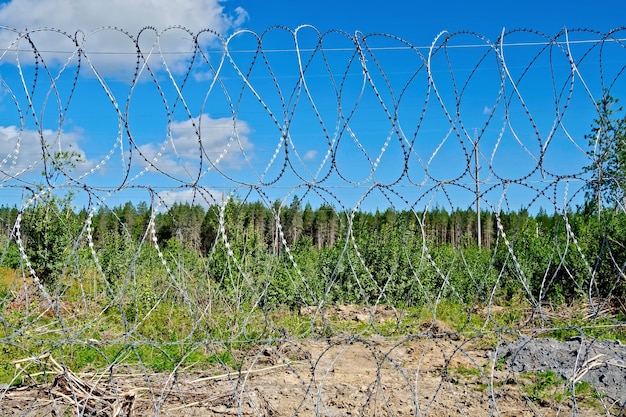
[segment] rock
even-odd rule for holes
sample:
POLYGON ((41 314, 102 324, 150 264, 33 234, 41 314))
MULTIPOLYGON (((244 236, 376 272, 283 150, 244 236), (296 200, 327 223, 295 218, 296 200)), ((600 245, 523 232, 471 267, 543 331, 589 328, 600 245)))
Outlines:
POLYGON ((522 337, 516 341, 505 346, 499 350, 498 359, 505 359, 509 369, 516 373, 552 371, 560 375, 567 380, 584 381, 588 382, 600 392, 619 402, 626 402, 626 347, 613 341, 586 340, 580 337, 571 338, 565 341, 560 341, 549 338, 536 338, 522 337))

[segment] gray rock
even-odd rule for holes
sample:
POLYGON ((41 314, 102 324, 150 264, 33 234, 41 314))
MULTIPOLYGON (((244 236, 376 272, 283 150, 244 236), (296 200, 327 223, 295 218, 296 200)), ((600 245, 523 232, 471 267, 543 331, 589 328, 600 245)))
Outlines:
POLYGON ((501 348, 498 354, 499 359, 504 358, 509 369, 515 373, 552 371, 571 381, 586 381, 596 388, 600 392, 621 403, 626 402, 626 347, 619 342, 609 341, 587 340, 580 337, 573 338, 563 341, 547 338, 537 338, 521 337, 520 339, 501 348))

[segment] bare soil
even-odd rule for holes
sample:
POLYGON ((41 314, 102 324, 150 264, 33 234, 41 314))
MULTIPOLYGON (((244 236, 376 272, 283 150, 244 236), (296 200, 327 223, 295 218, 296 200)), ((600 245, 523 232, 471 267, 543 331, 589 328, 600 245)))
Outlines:
MULTIPOLYGON (((511 341, 494 352, 485 341, 464 339, 445 328, 444 323, 424 323, 423 333, 397 338, 377 336, 347 336, 320 340, 306 339, 261 346, 244 354, 245 362, 240 371, 218 366, 200 371, 182 368, 173 373, 156 374, 119 366, 114 373, 76 374, 59 365, 51 366, 51 372, 57 374, 46 384, 33 384, 15 388, 0 387, 0 416, 90 415, 99 416, 225 416, 232 415, 255 416, 521 416, 621 415, 620 402, 610 396, 602 395, 592 398, 580 398, 569 395, 532 394, 533 379, 519 370, 519 363, 511 363, 502 356, 516 341, 511 341)), ((337 312, 358 321, 371 320, 367 313, 342 306, 337 312)))

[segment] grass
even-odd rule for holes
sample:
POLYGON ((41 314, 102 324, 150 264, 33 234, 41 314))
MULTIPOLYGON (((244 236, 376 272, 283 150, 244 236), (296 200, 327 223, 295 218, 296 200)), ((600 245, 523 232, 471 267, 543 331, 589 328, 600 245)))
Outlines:
POLYGON ((543 402, 546 397, 554 397, 554 395, 560 388, 565 386, 566 380, 553 371, 549 370, 540 372, 526 374, 524 378, 530 382, 522 385, 523 390, 525 391, 529 399, 534 402, 539 403, 543 402))
POLYGON ((603 410, 601 400, 604 396, 595 389, 592 385, 585 381, 581 381, 571 384, 564 378, 553 371, 548 370, 540 372, 527 373, 521 376, 520 383, 522 389, 531 401, 540 405, 556 405, 571 401, 575 401, 581 407, 597 410, 603 410))
MULTIPOLYGON (((427 304, 395 309, 382 305, 373 308, 366 306, 324 306, 323 315, 316 309, 296 311, 278 306, 265 310, 253 303, 242 301, 234 303, 227 297, 220 298, 213 293, 208 299, 194 298, 191 292, 188 299, 165 296, 160 282, 142 283, 141 294, 134 294, 129 287, 122 296, 113 299, 105 293, 92 274, 81 281, 77 278, 64 283, 64 291, 59 296, 59 317, 40 300, 31 296, 28 306, 10 306, 16 290, 15 280, 22 277, 13 270, 0 268, 0 383, 21 383, 22 379, 14 361, 51 354, 74 372, 101 372, 111 366, 115 369, 130 368, 152 372, 172 372, 176 370, 239 369, 247 358, 246 354, 256 346, 275 343, 283 339, 324 338, 345 335, 381 335, 386 337, 428 335, 474 341, 472 348, 490 349, 500 342, 499 332, 522 327, 528 317, 529 305, 522 297, 514 298, 501 306, 493 306, 489 311, 477 302, 474 306, 444 298, 434 306, 427 304)), ((543 335, 564 339, 581 332, 592 337, 626 341, 624 327, 609 327, 616 322, 605 318, 591 322, 579 314, 566 318, 557 318, 548 324, 556 329, 543 335)), ((539 401, 545 397, 557 397, 556 387, 564 384, 553 375, 540 373, 529 380, 527 395, 539 401)), ((482 372, 478 367, 459 368, 454 371, 459 378, 474 379, 482 372)), ((594 397, 587 386, 581 385, 575 395, 590 398, 594 397)), ((43 372, 43 365, 32 360, 33 373, 43 372)), ((506 366, 498 361, 496 371, 506 366)))
POLYGON ((13 269, 8 268, 0 267, 0 288, 9 288, 13 285, 14 281, 18 278, 17 271, 13 269))
MULTIPOLYGON (((501 379, 496 378, 493 382, 495 388, 499 390, 505 385, 514 383, 519 387, 528 400, 543 407, 560 407, 562 404, 575 401, 579 408, 600 411, 604 409, 601 400, 605 397, 586 381, 580 381, 572 384, 554 371, 546 371, 525 373, 514 379, 509 378, 501 379)), ((456 385, 468 385, 481 392, 485 391, 489 386, 485 378, 485 370, 479 367, 459 365, 449 369, 449 374, 456 385)))
MULTIPOLYGON (((25 375, 45 375, 47 364, 37 359, 50 355, 66 367, 76 372, 97 374, 107 370, 115 373, 117 369, 134 369, 139 372, 172 372, 179 368, 208 370, 213 368, 235 370, 240 368, 241 363, 231 346, 225 345, 210 346, 206 344, 194 343, 162 343, 140 344, 136 343, 126 344, 115 343, 97 344, 42 341, 35 342, 31 340, 27 343, 36 351, 16 346, 0 345, 0 352, 3 359, 0 365, 0 383, 18 385, 22 383, 25 375), (29 372, 23 374, 26 367, 29 372), (22 362, 27 357, 28 361, 22 362)), ((40 382, 40 378, 32 381, 40 382)))
POLYGON ((598 318, 591 321, 581 317, 572 317, 571 319, 565 320, 555 320, 553 323, 554 329, 545 333, 545 337, 551 337, 561 341, 574 337, 584 336, 585 338, 603 340, 618 341, 626 345, 626 326, 623 321, 619 322, 615 320, 604 317, 598 318))
POLYGON ((454 369, 454 373, 461 378, 471 378, 478 377, 480 376, 482 372, 480 368, 474 367, 467 367, 461 365, 455 368, 454 369))

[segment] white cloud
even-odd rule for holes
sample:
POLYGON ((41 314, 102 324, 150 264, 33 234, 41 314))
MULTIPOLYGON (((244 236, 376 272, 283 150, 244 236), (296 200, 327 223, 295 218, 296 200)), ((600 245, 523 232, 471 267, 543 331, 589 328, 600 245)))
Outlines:
MULTIPOLYGON (((6 48, 19 38, 19 49, 30 49, 28 41, 18 36, 19 31, 28 28, 36 48, 41 51, 69 51, 65 53, 44 53, 44 59, 62 64, 70 57, 75 48, 68 36, 47 30, 39 32, 33 30, 43 28, 51 28, 67 33, 70 37, 80 30, 84 34, 84 50, 100 72, 115 71, 132 72, 136 59, 134 42, 118 29, 102 29, 109 26, 121 29, 136 38, 142 28, 151 27, 155 29, 145 31, 139 38, 142 50, 147 53, 156 41, 163 52, 188 53, 193 46, 192 35, 206 29, 225 34, 241 26, 248 18, 247 12, 239 6, 230 14, 226 11, 222 0, 171 0, 165 1, 143 0, 14 0, 0 6, 0 21, 5 26, 16 29, 17 33, 9 30, 0 30, 0 48, 6 48), (179 29, 165 29, 173 26, 180 26, 189 30, 191 34, 179 29)), ((167 56, 173 68, 188 56, 175 54, 167 56)), ((201 36, 205 46, 212 40, 210 36, 201 36)), ((33 52, 23 54, 22 59, 33 59, 33 52)), ((160 57, 155 56, 154 65, 159 65, 160 57)), ((79 42, 83 39, 80 35, 79 42)))
POLYGON ((211 81, 213 80, 215 75, 214 72, 210 71, 194 71, 192 75, 195 81, 198 82, 202 82, 211 81))
POLYGON ((195 32, 207 28, 222 33, 243 24, 248 17, 247 12, 240 7, 235 8, 234 15, 229 15, 225 12, 222 0, 172 0, 164 1, 144 0, 20 0, 13 0, 0 7, 0 20, 5 25, 16 29, 49 27, 72 33, 78 30, 89 32, 105 26, 113 26, 121 28, 132 34, 144 27, 151 26, 159 30, 172 25, 181 25, 195 32))
POLYGON ((223 169, 228 168, 239 169, 244 162, 244 153, 250 152, 253 147, 248 136, 251 130, 247 122, 239 120, 235 123, 232 118, 211 118, 208 114, 204 114, 199 117, 180 122, 172 122, 171 127, 171 140, 163 147, 162 143, 150 143, 142 145, 139 148, 144 157, 154 164, 158 169, 173 175, 181 175, 193 180, 200 168, 200 161, 203 161, 202 171, 207 169, 211 163, 219 166, 223 169), (156 162, 152 162, 156 158, 156 162))
POLYGON ((315 150, 308 150, 303 156, 303 160, 308 161, 312 160, 316 158, 318 152, 315 150))
POLYGON ((63 151, 75 152, 84 162, 78 163, 76 169, 67 168, 67 172, 74 176, 80 175, 90 169, 94 165, 87 161, 84 152, 79 146, 79 142, 82 138, 82 133, 78 130, 60 133, 50 130, 43 130, 40 135, 39 131, 24 129, 20 130, 17 126, 0 126, 0 171, 0 178, 3 182, 8 181, 12 178, 25 177, 29 180, 33 180, 32 174, 40 174, 44 169, 42 143, 42 137, 50 152, 63 151))
POLYGON ((246 10, 241 7, 237 6, 235 10, 236 17, 233 22, 232 22, 235 27, 239 27, 244 24, 249 17, 249 15, 246 10))
POLYGON ((167 190, 159 193, 159 197, 165 207, 170 207, 175 203, 185 203, 203 206, 204 208, 214 205, 221 205, 227 197, 223 192, 211 189, 205 189, 200 189, 167 190))
POLYGON ((490 106, 485 105, 483 111, 483 115, 487 115, 491 113, 493 109, 493 107, 488 107, 490 106))

